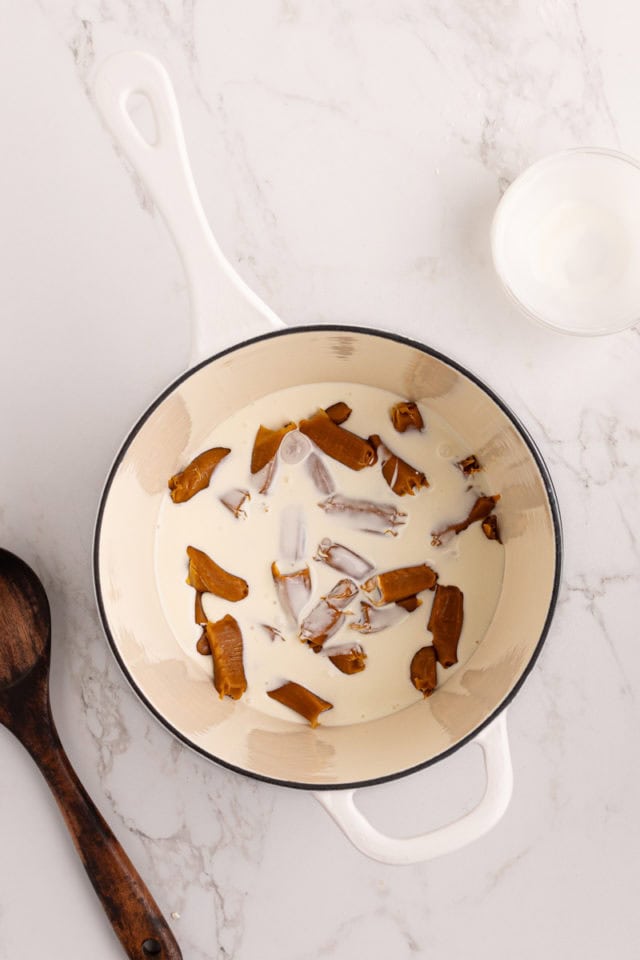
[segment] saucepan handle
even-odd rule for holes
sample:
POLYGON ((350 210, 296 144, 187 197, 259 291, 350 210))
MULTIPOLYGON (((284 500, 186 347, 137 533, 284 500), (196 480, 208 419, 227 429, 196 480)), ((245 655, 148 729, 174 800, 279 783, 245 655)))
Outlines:
POLYGON ((316 797, 329 813, 348 838, 361 852, 374 859, 387 864, 404 865, 426 861, 462 848, 485 834, 498 822, 506 810, 512 794, 513 778, 506 723, 506 709, 473 740, 483 749, 486 772, 486 789, 481 801, 472 811, 456 821, 425 834, 406 838, 396 838, 381 834, 357 808, 354 801, 355 790, 315 792, 316 797))
POLYGON ((93 85, 96 103, 108 127, 129 160, 163 216, 180 253, 189 283, 192 311, 192 364, 224 347, 283 325, 279 319, 242 280, 222 253, 210 229, 198 195, 188 158, 177 101, 169 75, 160 62, 144 52, 126 51, 111 56, 101 64, 95 75, 93 85), (147 97, 155 122, 155 137, 152 143, 138 129, 130 114, 131 98, 135 93, 147 97))

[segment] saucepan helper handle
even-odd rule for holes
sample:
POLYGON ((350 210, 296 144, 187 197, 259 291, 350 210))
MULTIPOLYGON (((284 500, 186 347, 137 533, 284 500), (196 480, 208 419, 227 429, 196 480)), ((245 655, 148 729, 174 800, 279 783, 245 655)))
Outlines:
POLYGON ((406 838, 396 838, 381 834, 357 808, 354 801, 355 790, 315 792, 316 797, 329 813, 348 838, 361 852, 374 859, 387 864, 405 865, 426 861, 460 849, 484 835, 497 823, 506 811, 512 794, 513 777, 506 722, 506 709, 473 740, 483 749, 487 781, 484 795, 478 805, 469 813, 448 825, 425 834, 406 838))
POLYGON ((109 129, 133 166, 164 218, 180 253, 189 283, 192 311, 192 345, 191 364, 231 344, 284 326, 279 319, 242 280, 222 253, 210 229, 198 195, 188 158, 177 101, 169 75, 160 62, 145 52, 125 51, 111 56, 100 65, 95 75, 93 86, 96 103, 109 129), (147 98, 154 116, 156 131, 155 143, 148 142, 134 123, 129 110, 132 94, 141 94, 147 98))

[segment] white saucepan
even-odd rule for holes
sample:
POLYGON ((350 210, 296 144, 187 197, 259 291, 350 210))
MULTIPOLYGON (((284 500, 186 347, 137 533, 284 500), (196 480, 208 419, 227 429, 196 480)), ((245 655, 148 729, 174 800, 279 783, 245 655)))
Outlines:
POLYGON ((549 475, 529 435, 510 410, 468 371, 422 344, 376 330, 333 326, 286 328, 236 274, 219 249, 205 219, 190 170, 175 97, 167 72, 153 57, 129 51, 109 58, 95 77, 95 98, 106 122, 165 217, 183 259, 192 297, 193 349, 191 368, 172 383, 140 418, 117 455, 100 504, 95 537, 94 562, 97 601, 107 638, 129 683, 153 714, 178 738, 209 759, 241 773, 286 786, 310 789, 360 851, 383 862, 403 864, 425 860, 462 847, 490 829, 504 813, 513 790, 505 710, 534 664, 548 630, 558 591, 561 550, 559 513, 549 475), (485 461, 501 497, 500 518, 505 553, 504 581, 493 620, 473 655, 428 699, 378 720, 351 725, 311 728, 269 716, 238 702, 219 699, 201 676, 193 673, 165 618, 154 571, 154 540, 159 511, 167 493, 167 478, 199 451, 198 442, 231 413, 276 390, 321 381, 353 382, 379 387, 422 402, 441 414, 485 461), (362 815, 353 801, 356 788, 403 776, 442 759, 467 742, 476 742, 484 752, 488 786, 478 807, 458 821, 419 837, 397 838, 381 835, 362 815), (146 95, 156 118, 157 138, 151 145, 132 122, 127 103, 132 93, 146 95), (210 332, 218 331, 214 356, 210 332))

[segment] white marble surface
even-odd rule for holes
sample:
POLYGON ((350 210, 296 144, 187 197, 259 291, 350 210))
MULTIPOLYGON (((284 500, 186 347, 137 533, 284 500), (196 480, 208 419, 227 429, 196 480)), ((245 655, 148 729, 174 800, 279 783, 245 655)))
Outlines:
MULTIPOLYGON (((37 568, 50 594, 54 620, 52 707, 71 760, 172 923, 186 959, 291 960, 409 957, 629 960, 638 956, 640 646, 638 642, 640 425, 638 406, 638 329, 607 339, 575 340, 548 332, 521 318, 504 298, 492 271, 488 247, 489 219, 503 187, 532 160, 561 147, 597 143, 640 155, 638 9, 631 1, 510 0, 332 0, 140 0, 4 0, 0 34, 1 170, 0 542, 37 568), (109 462, 133 420, 186 363, 188 352, 188 297, 182 270, 166 229, 100 123, 89 92, 92 68, 108 53, 133 46, 157 54, 173 74, 198 187, 219 243, 245 279, 288 324, 340 322, 386 327, 422 339, 468 366, 493 386, 526 422, 550 466, 560 499, 567 542, 560 605, 540 661, 509 711, 516 789, 506 817, 491 834, 466 850, 430 864, 400 869, 374 864, 353 849, 310 796, 236 776, 185 750, 138 704, 107 649, 94 607, 90 560, 94 515, 109 462)), ((122 955, 80 867, 46 787, 18 743, 0 729, 0 959, 82 956, 108 960, 122 955)), ((362 793, 362 806, 384 827, 407 833, 467 809, 483 790, 480 753, 472 746, 419 775, 362 793)))

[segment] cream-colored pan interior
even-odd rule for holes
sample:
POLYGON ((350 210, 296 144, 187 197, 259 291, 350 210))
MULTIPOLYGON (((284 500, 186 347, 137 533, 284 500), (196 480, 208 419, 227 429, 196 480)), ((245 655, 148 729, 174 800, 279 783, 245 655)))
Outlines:
POLYGON ((546 481, 531 448, 508 414, 485 390, 451 364, 406 341, 372 332, 328 328, 293 331, 251 342, 201 366, 173 386, 134 430, 119 455, 106 487, 98 521, 95 549, 96 587, 103 621, 113 649, 136 691, 173 733, 210 757, 247 773, 285 783, 317 787, 350 785, 396 776, 439 758, 478 730, 513 693, 536 654, 553 607, 558 576, 559 524, 546 481), (505 552, 504 587, 491 626, 473 656, 428 699, 385 718, 358 725, 310 728, 259 713, 240 702, 221 701, 185 657, 165 620, 154 577, 154 530, 169 476, 201 449, 202 440, 219 421, 256 398, 282 388, 321 381, 348 381, 381 387, 422 402, 441 415, 465 438, 487 468, 501 493, 500 520, 505 552))

